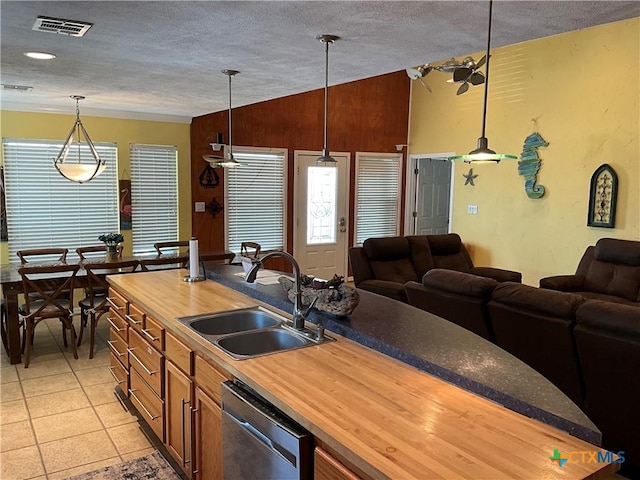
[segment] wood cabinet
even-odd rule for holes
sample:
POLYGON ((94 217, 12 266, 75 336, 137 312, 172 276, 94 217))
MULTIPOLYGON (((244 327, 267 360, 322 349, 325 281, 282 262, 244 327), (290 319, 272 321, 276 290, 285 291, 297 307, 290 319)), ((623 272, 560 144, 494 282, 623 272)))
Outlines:
POLYGON ((223 479, 222 454, 222 435, 221 428, 222 416, 221 407, 208 395, 201 388, 195 387, 195 400, 194 417, 193 421, 195 434, 194 446, 195 470, 193 478, 196 480, 223 479))
POLYGON ((197 480, 220 479, 223 475, 222 463, 221 400, 220 383, 234 377, 199 357, 185 344, 165 328, 163 324, 114 289, 109 290, 112 308, 109 313, 111 360, 111 371, 142 417, 149 425, 188 477, 197 480))
POLYGON ((361 478, 355 474, 341 463, 320 447, 316 447, 314 451, 314 480, 361 480, 361 478))
POLYGON ((193 458, 192 445, 192 437, 193 383, 189 377, 184 373, 171 361, 167 361, 165 374, 166 438, 165 444, 169 452, 178 462, 186 474, 191 475, 192 467, 191 463, 193 458))

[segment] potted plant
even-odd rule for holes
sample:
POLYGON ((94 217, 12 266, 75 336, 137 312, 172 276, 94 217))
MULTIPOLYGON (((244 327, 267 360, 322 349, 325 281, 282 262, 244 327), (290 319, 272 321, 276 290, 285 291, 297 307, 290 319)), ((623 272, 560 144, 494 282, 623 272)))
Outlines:
POLYGON ((106 261, 115 261, 118 257, 118 248, 119 244, 123 242, 124 238, 122 234, 118 233, 110 232, 110 233, 99 235, 98 240, 102 241, 106 246, 106 261))

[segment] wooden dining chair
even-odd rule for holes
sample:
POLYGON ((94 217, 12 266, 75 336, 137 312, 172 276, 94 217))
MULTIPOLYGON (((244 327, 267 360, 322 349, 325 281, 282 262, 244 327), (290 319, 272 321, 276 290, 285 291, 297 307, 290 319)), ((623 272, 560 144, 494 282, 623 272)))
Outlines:
POLYGON ((240 255, 250 258, 258 258, 261 250, 261 244, 254 242, 241 242, 240 255), (253 249, 253 252, 248 251, 253 249))
POLYGON ((188 253, 189 241, 167 241, 165 242, 158 242, 153 245, 158 255, 164 255, 162 254, 181 252, 181 248, 186 247, 188 253))
POLYGON ((23 349, 26 349, 24 363, 28 369, 34 336, 35 327, 43 320, 51 318, 59 318, 62 323, 64 345, 67 346, 66 329, 70 330, 74 358, 78 359, 76 344, 76 336, 73 324, 73 291, 75 278, 80 266, 76 264, 69 265, 63 264, 41 266, 23 266, 17 269, 22 279, 25 303, 19 307, 19 318, 23 325, 23 349))
POLYGON ((172 269, 181 269, 189 267, 189 255, 161 255, 152 258, 140 259, 139 261, 142 271, 172 269))
MULTIPOLYGON (((78 255, 81 261, 89 260, 98 258, 102 258, 106 255, 107 249, 106 245, 102 245, 88 246, 76 248, 76 252, 78 255)), ((123 247, 122 245, 117 245, 117 251, 118 257, 122 257, 123 247)))
POLYGON ((34 261, 45 262, 66 262, 66 257, 68 252, 68 248, 36 248, 34 249, 25 249, 17 251, 17 255, 20 259, 21 264, 24 265, 28 263, 34 263, 34 261))
POLYGON ((82 266, 86 272, 87 280, 87 287, 88 295, 83 299, 78 302, 81 310, 81 325, 78 337, 78 345, 81 344, 83 332, 90 318, 90 351, 89 358, 93 359, 95 340, 95 333, 98 322, 103 315, 109 311, 110 304, 107 300, 107 296, 109 285, 106 275, 131 273, 135 271, 139 264, 138 260, 125 260, 105 263, 105 262, 86 263, 82 266))

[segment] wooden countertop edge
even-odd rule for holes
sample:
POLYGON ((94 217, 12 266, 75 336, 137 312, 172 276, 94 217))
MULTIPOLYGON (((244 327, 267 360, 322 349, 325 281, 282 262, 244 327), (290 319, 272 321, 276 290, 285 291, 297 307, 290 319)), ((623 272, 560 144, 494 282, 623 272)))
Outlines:
MULTIPOLYGON (((127 289, 126 282, 120 281, 127 275, 120 275, 109 278, 113 286, 156 319, 162 321, 166 328, 191 346, 197 354, 230 373, 254 389, 313 434, 320 442, 357 469, 359 474, 377 478, 400 478, 396 476, 389 476, 383 472, 398 471, 398 466, 391 460, 385 465, 380 465, 381 458, 373 457, 373 462, 365 459, 372 458, 370 453, 359 452, 356 445, 346 446, 344 441, 321 427, 322 417, 313 411, 302 412, 290 405, 274 391, 273 387, 263 384, 249 373, 253 366, 269 362, 269 357, 277 357, 281 360, 299 351, 284 352, 274 355, 239 361, 235 361, 184 325, 161 311, 156 307, 161 304, 148 302, 148 297, 142 297, 127 289)), ((215 282, 208 280, 195 285, 209 284, 203 290, 215 291, 228 302, 234 304, 233 308, 245 308, 259 305, 291 319, 291 315, 215 282)), ((566 477, 570 469, 564 467, 562 471, 558 471, 558 477, 600 479, 608 478, 619 469, 619 464, 600 464, 597 470, 581 472, 587 476, 566 477)), ((394 359, 369 349, 330 332, 330 335, 336 337, 341 345, 358 355, 359 349, 363 349, 381 357, 419 375, 427 374, 394 359)), ((553 437, 567 437, 588 446, 593 450, 594 446, 570 436, 565 433, 543 424, 505 409, 509 413, 523 418, 555 431, 553 437)), ((230 308, 220 310, 198 311, 187 312, 184 316, 226 310, 230 308)), ((459 390, 477 399, 495 405, 487 400, 465 391, 459 390)), ((321 346, 302 349, 306 351, 313 348, 330 349, 332 344, 326 344, 321 346)), ((576 475, 583 465, 573 465, 576 475)), ((449 386, 445 381, 429 376, 430 378, 449 386)), ((145 272, 155 276, 160 272, 145 272)), ((177 280, 175 273, 172 277, 177 280)), ((171 276, 165 273, 160 275, 171 276)))

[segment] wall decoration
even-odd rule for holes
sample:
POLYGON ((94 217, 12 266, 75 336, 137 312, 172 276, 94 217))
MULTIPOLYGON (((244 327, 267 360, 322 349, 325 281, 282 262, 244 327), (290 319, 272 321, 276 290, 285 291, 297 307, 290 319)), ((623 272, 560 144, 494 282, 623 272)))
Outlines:
POLYGON ((614 228, 615 222, 615 215, 617 199, 618 179, 617 174, 609 164, 604 164, 599 167, 595 171, 591 178, 590 185, 588 216, 587 225, 595 227, 614 228))
POLYGON ((464 179, 465 177, 465 181, 464 185, 468 185, 475 186, 474 180, 478 177, 478 174, 473 174, 473 168, 470 168, 469 172, 467 174, 463 174, 464 179))
POLYGON ((4 170, 4 166, 0 166, 0 241, 4 242, 8 241, 8 230, 7 215, 5 193, 4 170))
POLYGON ((132 217, 131 194, 131 179, 121 179, 119 182, 120 200, 119 204, 120 226, 120 230, 131 230, 132 226, 132 217))
POLYGON ((525 191, 528 197, 534 199, 539 199, 544 195, 545 187, 541 185, 536 185, 537 175, 541 165, 541 160, 538 155, 538 148, 547 146, 550 144, 544 140, 540 134, 536 132, 526 137, 523 145, 523 149, 518 164, 518 173, 525 177, 525 191))
POLYGON ((219 185, 220 179, 214 168, 207 161, 207 165, 200 175, 199 178, 199 183, 201 187, 208 188, 214 188, 219 185))
POLYGON ((217 215, 217 214, 223 211, 223 207, 214 197, 210 203, 206 204, 206 209, 212 216, 214 219, 217 215))

